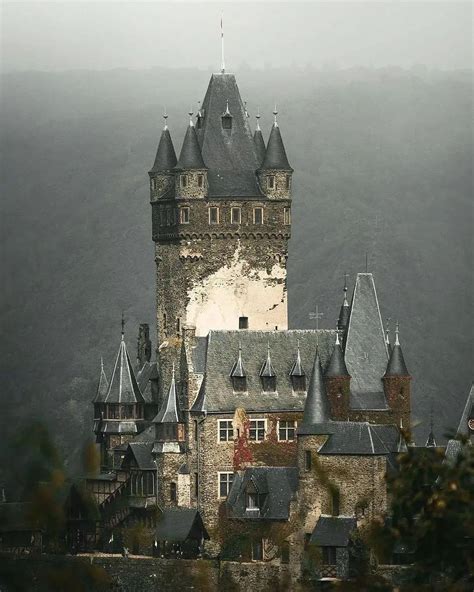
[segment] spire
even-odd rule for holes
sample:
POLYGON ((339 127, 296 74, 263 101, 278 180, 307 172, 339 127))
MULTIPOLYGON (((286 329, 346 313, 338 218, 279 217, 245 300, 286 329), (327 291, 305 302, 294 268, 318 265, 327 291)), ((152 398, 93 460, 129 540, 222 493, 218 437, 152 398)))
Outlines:
POLYGON ((430 418, 430 431, 427 440, 425 444, 425 447, 430 448, 435 448, 437 445, 434 433, 433 412, 433 401, 431 401, 430 418))
POLYGON ((385 330, 385 342, 387 349, 390 353, 391 349, 390 337, 389 336, 390 330, 389 326, 390 318, 387 318, 385 330))
POLYGON ((156 417, 154 418, 153 423, 180 423, 180 413, 175 380, 175 367, 173 362, 171 384, 167 395, 164 399, 160 410, 156 417))
POLYGON ((403 354, 399 339, 399 324, 397 321, 396 325, 395 336, 395 341, 391 352, 390 357, 385 374, 385 376, 409 376, 409 373, 405 363, 403 354))
POLYGON ((260 114, 258 110, 256 117, 256 128, 254 134, 254 141, 259 167, 262 164, 265 157, 266 148, 261 129, 259 124, 260 114))
POLYGON ((328 367, 326 371, 326 377, 338 377, 349 376, 345 362, 344 357, 339 338, 338 330, 336 330, 336 340, 335 344, 328 367))
POLYGON ((338 329, 344 331, 347 327, 349 319, 350 313, 350 308, 347 297, 347 292, 348 288, 347 283, 348 274, 344 274, 344 284, 343 293, 344 291, 343 303, 341 306, 338 322, 338 329))
POLYGON ((226 99, 226 109, 224 113, 223 114, 224 117, 232 117, 232 116, 229 109, 229 101, 230 100, 226 99))
POLYGON ((277 120, 277 113, 275 105, 274 116, 274 121, 268 142, 264 160, 261 166, 261 169, 281 169, 291 171, 293 170, 289 164, 277 120))
POLYGON ((298 341, 297 349, 297 353, 295 361, 290 372, 290 376, 293 377, 293 376, 300 377, 305 376, 305 373, 302 364, 300 354, 300 350, 299 343, 298 341))
POLYGON ((221 74, 225 74, 225 66, 224 47, 224 42, 223 21, 223 13, 221 16, 221 67, 221 74))
POLYGON ((270 345, 268 342, 267 347, 267 358, 265 362, 262 367, 260 374, 261 377, 273 377, 277 376, 272 365, 270 351, 270 345))
POLYGON ((189 111, 190 120, 182 146, 178 162, 175 168, 182 169, 205 169, 206 167, 204 163, 192 118, 192 111, 189 111))
POLYGON ((129 357, 124 338, 124 327, 125 321, 122 314, 122 331, 121 340, 111 379, 104 402, 109 403, 143 403, 145 402, 136 380, 135 374, 129 357))
POLYGON ((317 349, 309 384, 305 405, 302 425, 311 425, 320 423, 324 423, 330 420, 328 404, 319 354, 319 350, 317 349))
POLYGON ((238 358, 233 367, 230 376, 233 378, 244 378, 246 375, 242 360, 242 351, 241 344, 239 341, 238 358))
POLYGON ((400 419, 400 423, 399 436, 397 447, 397 453, 404 453, 408 452, 408 449, 406 441, 404 436, 403 429, 403 421, 404 420, 400 419))
POLYGON ((106 397, 109 384, 104 369, 103 359, 101 356, 101 367, 98 385, 96 392, 96 395, 93 401, 95 403, 100 403, 104 402, 106 397))
POLYGON ((163 116, 164 120, 164 127, 162 131, 156 155, 154 163, 150 173, 165 171, 169 171, 175 167, 177 160, 176 155, 169 130, 167 124, 167 120, 168 116, 165 109, 163 116))

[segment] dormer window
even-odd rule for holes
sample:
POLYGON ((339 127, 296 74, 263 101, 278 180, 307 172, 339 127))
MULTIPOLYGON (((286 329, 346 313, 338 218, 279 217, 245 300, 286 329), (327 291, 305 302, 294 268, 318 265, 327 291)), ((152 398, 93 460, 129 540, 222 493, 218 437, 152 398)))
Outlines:
POLYGON ((290 175, 286 175, 285 186, 286 190, 290 190, 291 186, 291 177, 290 175))
POLYGON ((291 378, 293 391, 296 392, 305 392, 306 390, 306 377, 304 376, 292 376, 291 378))
POLYGON ((198 174, 197 179, 198 187, 201 188, 204 186, 204 175, 200 174, 198 174))
POLYGON ((264 392, 275 392, 276 390, 276 377, 273 376, 269 377, 262 376, 262 388, 264 392))
POLYGON ((276 374, 273 367, 271 359, 270 350, 270 346, 268 343, 267 350, 267 358, 261 369, 260 374, 261 379, 262 383, 262 387, 264 392, 276 392, 276 374))
POLYGON ((233 384, 233 388, 234 392, 246 392, 247 388, 246 375, 242 360, 242 356, 241 347, 239 347, 238 357, 237 360, 232 368, 230 375, 233 384))
POLYGON ((246 392, 247 390, 247 385, 246 378, 245 376, 241 377, 234 376, 233 378, 232 376, 233 390, 235 392, 246 392))
POLYGON ((228 100, 226 103, 226 109, 221 118, 222 124, 222 128, 225 130, 231 130, 232 128, 232 116, 230 112, 229 107, 228 100))
POLYGON ((180 174, 180 187, 182 188, 186 188, 188 184, 188 177, 186 174, 182 174, 181 176, 180 174))
POLYGON ((272 175, 268 177, 267 182, 267 187, 270 189, 274 189, 275 187, 275 176, 272 175))

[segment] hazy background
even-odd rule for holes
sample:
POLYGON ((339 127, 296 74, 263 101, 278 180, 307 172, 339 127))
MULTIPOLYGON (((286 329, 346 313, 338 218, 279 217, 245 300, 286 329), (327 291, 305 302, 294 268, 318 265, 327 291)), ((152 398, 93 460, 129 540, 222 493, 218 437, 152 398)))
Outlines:
POLYGON ((21 422, 42 417, 51 427, 72 468, 84 440, 91 436, 91 405, 102 354, 109 376, 120 337, 120 314, 126 310, 128 344, 133 358, 138 322, 154 322, 154 268, 147 172, 153 161, 160 132, 162 105, 168 106, 170 128, 177 152, 185 132, 189 107, 203 98, 211 72, 220 68, 219 13, 224 8, 227 67, 234 72, 252 117, 260 106, 265 138, 270 130, 273 101, 278 101, 280 124, 290 162, 295 169, 293 227, 289 264, 290 323, 294 327, 309 327, 308 315, 317 302, 324 313, 322 326, 333 328, 340 304, 343 275, 365 270, 365 253, 369 252, 369 271, 374 271, 383 317, 400 318, 404 351, 413 379, 413 405, 419 443, 426 439, 432 401, 437 435, 457 424, 472 378, 472 90, 470 5, 450 3, 213 4, 20 3, 2 5, 1 206, 0 248, 3 276, 0 322, 3 336, 1 350, 0 466, 11 461, 6 443, 21 422))

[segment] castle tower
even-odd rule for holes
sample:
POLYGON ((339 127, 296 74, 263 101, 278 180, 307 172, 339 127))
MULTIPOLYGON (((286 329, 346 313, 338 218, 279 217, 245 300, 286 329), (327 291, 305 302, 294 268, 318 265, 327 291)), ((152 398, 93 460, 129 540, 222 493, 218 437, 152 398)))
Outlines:
POLYGON ((190 121, 177 164, 172 167, 174 151, 167 126, 163 132, 154 166, 151 172, 151 202, 153 214, 153 239, 156 245, 157 283, 157 319, 158 348, 164 358, 166 348, 179 345, 182 327, 195 326, 197 337, 207 335, 209 330, 245 328, 264 330, 287 329, 287 302, 286 269, 288 242, 290 234, 291 180, 292 170, 287 159, 276 117, 266 151, 259 129, 255 141, 249 126, 248 118, 234 75, 223 72, 212 76, 195 124, 190 121))

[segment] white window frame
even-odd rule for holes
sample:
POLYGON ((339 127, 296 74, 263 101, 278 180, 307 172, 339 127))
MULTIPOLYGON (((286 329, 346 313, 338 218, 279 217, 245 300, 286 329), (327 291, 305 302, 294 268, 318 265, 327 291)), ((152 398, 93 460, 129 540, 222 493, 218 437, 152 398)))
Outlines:
POLYGON ((188 185, 188 175, 186 174, 180 174, 180 188, 186 188, 188 185))
POLYGON ((233 442, 234 438, 234 429, 232 419, 219 419, 218 422, 217 439, 219 443, 233 442), (225 440, 221 440, 220 436, 221 434, 221 429, 226 431, 227 437, 225 440), (226 428, 221 428, 221 424, 225 422, 230 424, 230 429, 228 425, 226 428), (229 437, 229 430, 231 433, 231 437, 229 437))
POLYGON ((236 206, 232 206, 231 209, 231 224, 241 225, 242 216, 241 207, 236 206), (238 212, 238 219, 237 222, 234 218, 234 211, 238 212))
POLYGON ((263 225, 264 221, 264 216, 263 207, 254 207, 253 212, 253 224, 256 225, 263 225), (261 211, 261 222, 257 223, 256 220, 256 211, 259 210, 261 211))
POLYGON ((248 435, 249 441, 254 442, 261 442, 265 441, 267 434, 267 419, 265 418, 250 418, 249 423, 249 433, 248 435), (264 424, 264 428, 263 426, 264 432, 263 439, 261 439, 257 438, 258 434, 258 430, 262 428, 260 428, 256 427, 256 437, 255 439, 251 439, 250 434, 251 427, 252 422, 263 422, 264 424))
POLYGON ((151 190, 156 190, 156 180, 155 178, 151 178, 151 190))
POLYGON ((215 225, 219 224, 220 220, 220 214, 219 207, 217 206, 210 206, 208 212, 209 220, 209 224, 211 225, 215 225), (211 221, 211 210, 213 210, 214 208, 217 212, 217 218, 216 222, 211 221))
POLYGON ((232 471, 219 471, 218 474, 217 487, 218 499, 225 499, 227 498, 231 488, 233 481, 234 476, 234 472, 232 471), (226 476, 227 494, 223 496, 222 494, 221 496, 221 476, 226 476))
POLYGON ((278 420, 277 425, 277 429, 278 441, 285 442, 294 442, 296 438, 297 422, 296 420, 278 420), (287 423, 291 422, 294 424, 292 428, 287 426, 285 428, 281 428, 286 430, 286 435, 288 436, 288 432, 289 428, 294 430, 294 435, 293 439, 289 439, 288 437, 282 439, 280 437, 280 424, 283 423, 289 424, 287 423))

